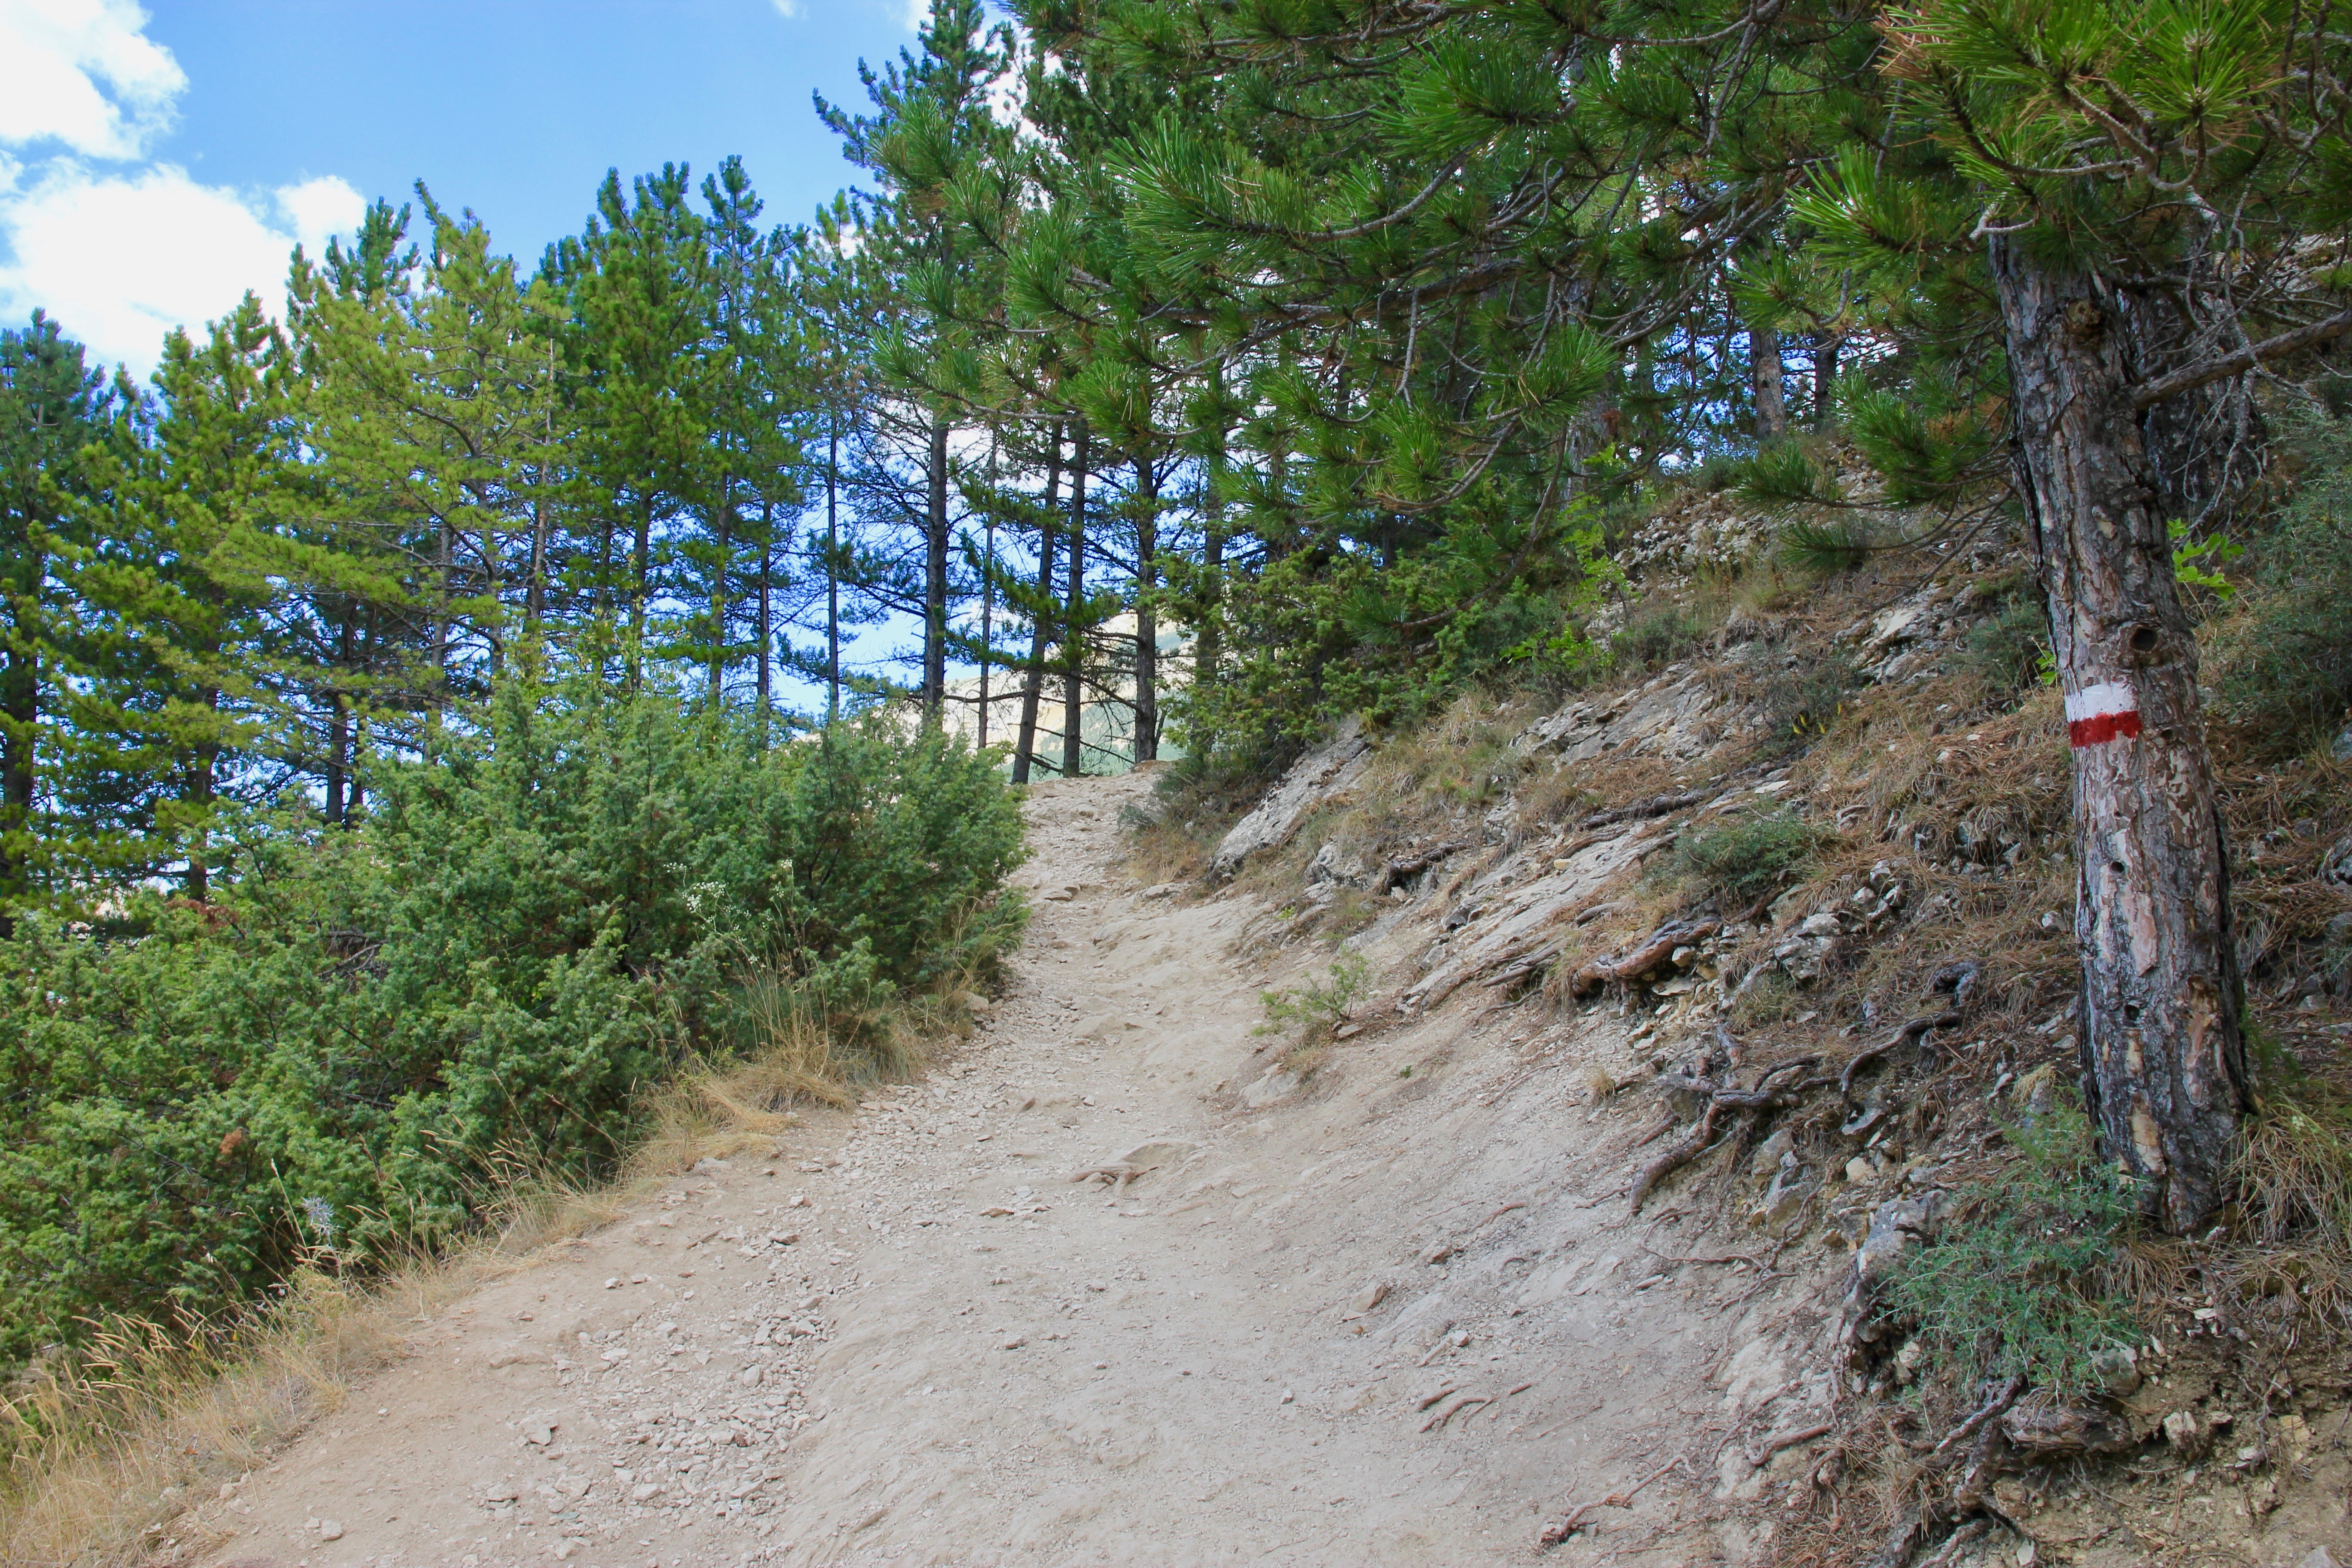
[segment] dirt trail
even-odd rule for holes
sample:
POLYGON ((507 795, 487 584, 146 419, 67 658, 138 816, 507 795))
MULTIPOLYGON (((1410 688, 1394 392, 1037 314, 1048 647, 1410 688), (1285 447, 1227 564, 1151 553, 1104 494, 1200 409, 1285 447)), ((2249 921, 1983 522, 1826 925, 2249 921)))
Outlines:
POLYGON ((1776 1326, 1819 1342, 1811 1289, 1739 1264, 1670 1260, 1706 1248, 1623 1212, 1631 1125, 1588 1110, 1570 1062, 1624 1049, 1623 1026, 1598 1014, 1549 1026, 1467 1005, 1354 1037, 1299 1091, 1251 1033, 1267 972, 1234 948, 1254 903, 1146 899, 1119 871, 1118 809, 1144 787, 1132 779, 1042 785, 1031 804, 1038 917, 990 1023, 924 1083, 873 1098, 855 1119, 682 1176, 647 1205, 419 1322, 412 1353, 237 1491, 182 1523, 215 1565, 597 1564, 1237 1563, 1469 1564, 1531 1560, 1538 1530, 1568 1506, 1664 1474, 1550 1561, 1744 1562, 1759 1541, 1725 1510, 1776 1479, 1740 1459, 1738 1437, 1793 1422, 1827 1390, 1776 1348, 1776 1326), (1072 1174, 1122 1163, 1141 1173, 1121 1188, 1072 1174))

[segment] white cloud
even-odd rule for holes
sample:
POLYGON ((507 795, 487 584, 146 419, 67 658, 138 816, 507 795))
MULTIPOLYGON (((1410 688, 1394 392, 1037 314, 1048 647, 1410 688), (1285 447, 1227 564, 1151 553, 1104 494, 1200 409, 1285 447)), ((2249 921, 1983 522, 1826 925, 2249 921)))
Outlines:
POLYGON ((0 90, 0 320, 20 323, 36 307, 47 310, 100 361, 151 368, 171 326, 199 331, 250 290, 281 310, 288 258, 298 240, 316 252, 330 234, 353 226, 365 206, 358 192, 339 177, 316 177, 257 195, 200 184, 177 165, 142 161, 170 122, 188 79, 168 49, 144 36, 148 15, 134 0, 0 0, 0 56, 6 79, 0 90))
POLYGON ((0 320, 20 321, 38 305, 90 348, 93 360, 145 369, 154 364, 164 332, 176 324, 194 330, 228 310, 248 289, 279 310, 289 253, 298 240, 316 253, 329 235, 353 226, 365 207, 362 195, 340 178, 318 178, 281 188, 257 201, 194 181, 175 165, 155 165, 124 174, 98 174, 70 161, 58 161, 26 188, 0 192, 0 226, 15 254, 0 270, 0 320))
POLYGON ((772 0, 772 6, 781 16, 788 20, 799 20, 806 15, 803 0, 772 0))
POLYGON ((22 146, 53 141, 87 156, 112 159, 135 158, 169 124, 174 100, 186 85, 185 76, 169 51, 143 36, 147 15, 131 0, 0 0, 0 60, 6 60, 7 85, 0 94, 0 142, 22 146))

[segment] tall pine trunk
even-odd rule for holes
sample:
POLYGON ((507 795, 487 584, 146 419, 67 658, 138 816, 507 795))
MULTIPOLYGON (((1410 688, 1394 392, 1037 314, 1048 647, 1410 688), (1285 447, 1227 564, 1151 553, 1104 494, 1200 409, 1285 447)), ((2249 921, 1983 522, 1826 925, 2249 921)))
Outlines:
POLYGON ((1811 357, 1811 420, 1816 430, 1828 430, 1832 424, 1834 413, 1833 391, 1840 356, 1838 339, 1832 333, 1822 332, 1816 337, 1811 357))
POLYGON ((2166 521, 2154 504, 2159 489, 2129 393, 2133 381, 2121 318, 2092 277, 2047 268, 2018 247, 1995 240, 1990 258, 2006 333, 2020 465, 2034 528, 2073 748, 2079 881, 2075 931, 2084 971, 2078 1032, 2084 1093, 2108 1159, 2120 1161, 2142 1184, 2142 1207, 2176 1233, 2192 1230, 2214 1211, 2242 1115, 2250 1107, 2225 846, 2198 698, 2198 651, 2177 588, 2166 521))
POLYGON ((1159 473, 1149 454, 1137 457, 1137 528, 1136 677, 1134 760, 1137 764, 1157 761, 1160 719, 1157 699, 1157 642, 1156 612, 1150 599, 1154 588, 1159 473))
POLYGON ((44 567, 38 552, 27 547, 18 572, 19 581, 32 584, 32 592, 18 588, 14 607, 17 619, 8 644, 5 667, 0 672, 0 940, 14 935, 14 903, 27 892, 36 783, 36 749, 39 708, 37 625, 32 613, 44 567))
POLYGON ((949 428, 945 417, 936 416, 929 434, 928 458, 928 489, 925 527, 924 637, 921 700, 924 725, 936 728, 940 722, 944 698, 947 637, 949 534, 948 489, 949 428))
POLYGON ((1080 622, 1083 599, 1086 545, 1086 485, 1090 458, 1089 427, 1081 420, 1077 429, 1073 466, 1067 574, 1067 608, 1061 642, 1064 675, 1063 775, 1075 778, 1083 773, 1081 726, 1083 663, 1086 638, 1080 622))
MULTIPOLYGON (((351 697, 339 679, 328 693, 330 704, 328 750, 324 777, 325 819, 340 826, 347 821, 346 791, 351 756, 351 697)), ((338 616, 338 638, 332 678, 346 678, 352 669, 354 644, 352 607, 346 603, 338 616)))
POLYGON ((838 428, 836 414, 829 417, 828 460, 826 481, 826 566, 827 708, 826 720, 828 726, 838 719, 840 706, 840 644, 838 540, 838 428))
POLYGON ((772 501, 763 500, 761 510, 760 555, 756 619, 760 650, 758 658, 756 701, 761 744, 766 744, 772 696, 772 565, 774 551, 772 501))
POLYGON ((1785 375, 1780 355, 1780 340, 1777 331, 1753 327, 1748 333, 1751 362, 1751 378, 1756 409, 1755 433, 1759 439, 1774 438, 1786 434, 1788 426, 1785 395, 1785 375))
POLYGON ((1024 675, 1019 721, 1012 768, 1012 782, 1017 784, 1030 782, 1050 626, 1045 609, 1053 603, 1055 584, 1055 510, 1059 502, 1063 426, 1058 420, 1052 426, 1041 524, 1037 584, 1038 610, 1034 616, 1028 660, 1024 675))
POLYGON ((632 574, 633 581, 630 617, 630 633, 626 661, 628 688, 633 691, 639 686, 649 609, 651 574, 650 571, 652 499, 649 494, 640 500, 633 544, 632 574))

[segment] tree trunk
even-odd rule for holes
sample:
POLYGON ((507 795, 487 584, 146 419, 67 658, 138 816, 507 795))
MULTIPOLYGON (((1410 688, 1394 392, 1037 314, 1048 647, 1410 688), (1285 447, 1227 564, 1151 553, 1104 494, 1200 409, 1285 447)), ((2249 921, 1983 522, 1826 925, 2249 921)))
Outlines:
POLYGON ((8 648, 5 670, 0 670, 0 939, 14 937, 14 903, 28 891, 35 792, 39 685, 38 655, 32 613, 42 569, 37 553, 27 549, 34 592, 20 594, 16 610, 19 618, 8 648))
POLYGON ((928 454, 923 668, 920 696, 925 727, 936 728, 940 724, 944 698, 947 635, 949 533, 948 492, 949 426, 943 416, 936 417, 930 431, 928 454))
MULTIPOLYGON (((1215 731, 1202 718, 1204 698, 1216 682, 1221 654, 1223 571, 1223 556, 1226 542, 1223 502, 1213 499, 1204 520, 1203 556, 1210 596, 1195 636, 1187 708, 1187 747, 1196 755, 1206 755, 1215 748, 1215 731)), ((1223 470, 1224 439, 1220 432, 1217 451, 1213 460, 1215 470, 1223 470)))
POLYGON ((326 818, 331 824, 342 825, 347 821, 346 795, 351 743, 351 713, 349 693, 340 685, 352 669, 353 658, 353 630, 351 608, 347 604, 338 617, 338 647, 332 676, 340 683, 330 691, 329 737, 324 784, 326 818))
POLYGON ((1041 524, 1037 586, 1039 608, 1034 618, 1028 662, 1024 673, 1019 724, 1012 766, 1012 783, 1021 784, 1030 782, 1050 626, 1045 608, 1053 603, 1055 579, 1054 517, 1059 501, 1063 427, 1058 420, 1052 426, 1041 524))
POLYGON ((772 564, 774 550, 772 529, 772 503, 763 500, 761 512, 758 598, 756 616, 760 650, 758 659, 756 700, 761 745, 766 744, 772 694, 772 564))
POLYGON ((1756 411, 1755 432, 1759 440, 1776 438, 1787 434, 1788 426, 1784 390, 1784 373, 1780 354, 1780 338, 1776 331, 1753 327, 1748 332, 1751 364, 1751 375, 1756 411))
POLYGON ((1137 457, 1136 673, 1134 760, 1137 764, 1157 761, 1160 718, 1157 701, 1157 640, 1156 614, 1150 598, 1155 584, 1156 530, 1159 474, 1149 455, 1137 457))
POLYGON ((1840 356, 1840 345, 1834 335, 1824 331, 1817 336, 1811 356, 1811 418, 1816 430, 1827 430, 1832 426, 1834 413, 1833 391, 1840 356))
POLYGON ((731 479, 721 483, 724 499, 718 510, 717 558, 710 593, 711 637, 707 680, 709 707, 716 713, 723 707, 727 661, 730 566, 735 543, 733 534, 734 510, 731 500, 731 479))
POLYGON ((1085 637, 1080 620, 1083 597, 1086 543, 1086 484, 1089 461, 1089 430, 1082 421, 1076 434, 1073 466, 1067 575, 1067 611, 1061 637, 1064 670, 1063 776, 1078 777, 1083 772, 1081 728, 1083 662, 1085 637))
POLYGON ((828 466, 826 482, 826 545, 827 724, 831 724, 838 719, 840 705, 839 575, 837 552, 838 429, 836 414, 829 419, 828 466))
POLYGON ((2249 1096, 2223 834, 2198 699, 2196 643, 2177 592, 2166 521, 2154 506, 2158 489, 2128 393, 2133 381, 2120 320, 2095 279, 2045 268, 2016 247, 1995 240, 1990 263, 2004 321, 2021 475, 2032 519, 2073 745, 2079 881, 2075 931, 2084 972, 2078 1029, 2084 1093, 2106 1155, 2140 1179, 2142 1208, 2178 1234, 2198 1227, 2214 1210, 2249 1096))
MULTIPOLYGON (((209 900, 209 831, 211 808, 215 797, 215 784, 220 747, 210 740, 200 740, 193 749, 186 792, 187 804, 194 808, 194 822, 188 852, 184 890, 186 897, 200 905, 209 900)), ((198 705, 209 715, 217 716, 221 693, 217 689, 206 688, 198 691, 198 705)), ((207 650, 211 658, 218 658, 218 650, 207 650)))
POLYGON ((635 692, 640 682, 650 597, 650 564, 652 498, 648 495, 640 501, 633 545, 633 587, 630 617, 630 634, 626 662, 628 688, 635 692))

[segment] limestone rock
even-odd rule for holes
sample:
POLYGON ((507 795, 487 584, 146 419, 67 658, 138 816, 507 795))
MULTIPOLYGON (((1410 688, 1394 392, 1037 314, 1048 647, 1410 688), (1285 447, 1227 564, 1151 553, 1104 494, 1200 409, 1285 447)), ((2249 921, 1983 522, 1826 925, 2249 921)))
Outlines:
POLYGON ((1368 762, 1371 746, 1362 733, 1360 721, 1351 716, 1328 742, 1295 763, 1266 798, 1225 836, 1213 857, 1210 873, 1212 880, 1229 879, 1251 855, 1286 844, 1310 812, 1353 784, 1368 762))

